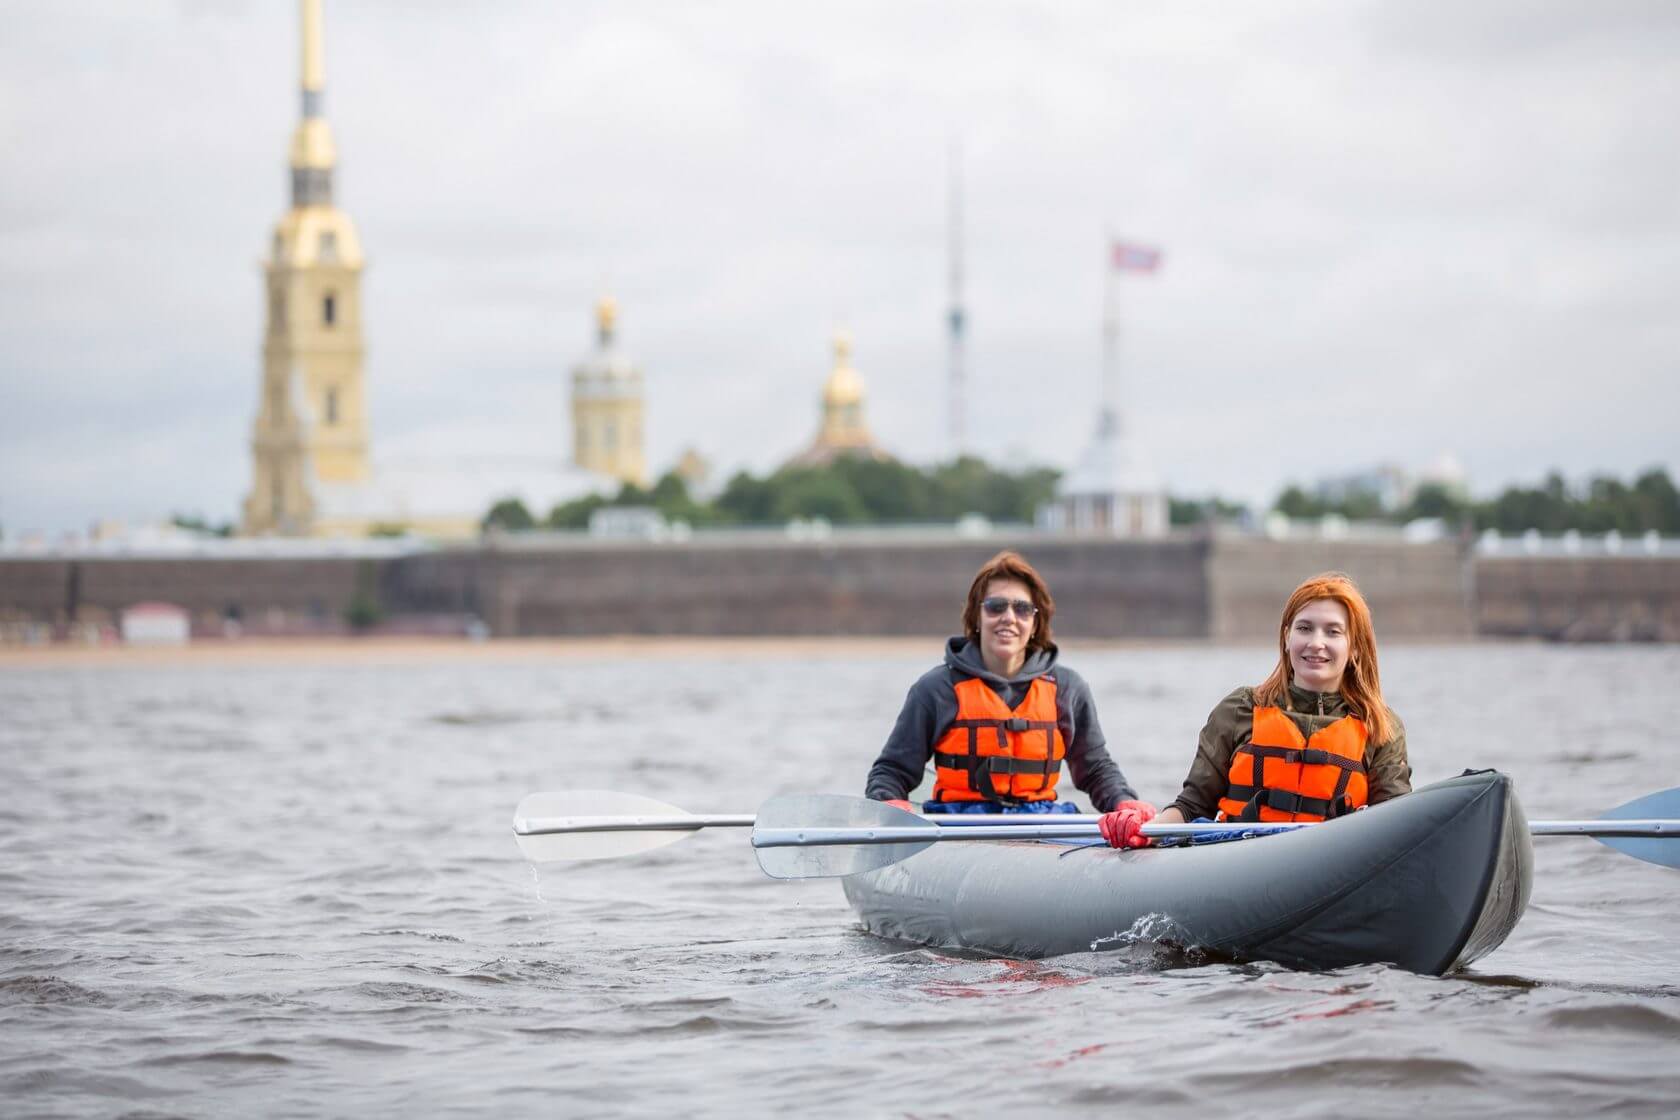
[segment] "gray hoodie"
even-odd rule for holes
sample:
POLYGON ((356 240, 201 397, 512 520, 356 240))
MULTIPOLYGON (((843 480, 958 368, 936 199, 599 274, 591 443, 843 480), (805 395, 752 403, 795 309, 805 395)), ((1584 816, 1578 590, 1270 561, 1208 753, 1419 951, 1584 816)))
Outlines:
POLYGON ((912 685, 889 738, 867 776, 865 795, 876 800, 902 799, 920 783, 936 743, 945 735, 957 714, 956 683, 969 677, 984 680, 1012 709, 1022 702, 1033 679, 1044 676, 1056 684, 1057 722, 1066 747, 1066 765, 1074 786, 1087 794, 1097 811, 1110 811, 1119 801, 1136 799, 1136 793, 1108 753, 1088 685, 1076 672, 1057 664, 1058 648, 1030 652, 1020 672, 1012 678, 1002 677, 985 668, 977 645, 965 637, 949 638, 943 664, 925 673, 912 685))

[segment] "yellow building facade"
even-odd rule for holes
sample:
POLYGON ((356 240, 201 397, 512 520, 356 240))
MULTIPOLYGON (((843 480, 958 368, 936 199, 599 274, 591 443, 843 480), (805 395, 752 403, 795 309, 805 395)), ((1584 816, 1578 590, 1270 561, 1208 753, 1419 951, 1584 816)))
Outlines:
POLYGON ((323 111, 324 61, 321 0, 301 0, 301 116, 290 145, 291 207, 276 226, 263 268, 266 310, 261 391, 252 436, 253 485, 243 505, 242 532, 248 535, 313 535, 352 527, 321 524, 317 485, 364 483, 370 475, 360 289, 364 260, 353 222, 332 201, 336 151, 323 111))
POLYGON ((574 368, 572 378, 573 462, 579 467, 642 487, 648 485, 643 438, 644 401, 642 372, 619 351, 616 338, 617 304, 611 297, 603 298, 597 306, 597 348, 593 354, 574 368))

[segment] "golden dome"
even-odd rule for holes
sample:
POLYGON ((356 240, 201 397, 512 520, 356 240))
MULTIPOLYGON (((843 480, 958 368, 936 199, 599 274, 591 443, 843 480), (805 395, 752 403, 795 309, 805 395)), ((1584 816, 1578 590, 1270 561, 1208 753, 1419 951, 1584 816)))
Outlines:
POLYGON ((864 399, 864 387, 860 376, 850 363, 852 340, 847 332, 842 331, 837 333, 834 340, 835 362, 824 388, 823 397, 825 406, 833 407, 858 404, 864 399))

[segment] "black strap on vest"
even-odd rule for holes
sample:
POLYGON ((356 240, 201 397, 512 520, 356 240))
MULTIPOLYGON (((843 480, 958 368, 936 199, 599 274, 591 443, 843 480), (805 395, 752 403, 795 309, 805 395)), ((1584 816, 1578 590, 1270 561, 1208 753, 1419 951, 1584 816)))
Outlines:
POLYGON ((1246 800, 1242 813, 1229 819, 1245 822, 1259 822, 1262 807, 1291 814, 1306 813, 1329 819, 1351 812, 1353 807, 1344 795, 1347 775, 1343 774, 1336 796, 1330 799, 1313 798, 1287 791, 1249 786, 1231 786, 1227 794, 1230 800, 1246 800))
POLYGON ((1039 774, 1047 779, 1054 774, 1059 774, 1062 764, 1062 759, 1021 759, 1006 755, 981 756, 976 754, 957 754, 935 751, 934 756, 935 766, 966 771, 970 791, 981 794, 985 799, 1006 803, 1019 803, 1022 799, 998 792, 992 779, 994 775, 1039 774))
POLYGON ((1354 808, 1345 794, 1354 774, 1366 774, 1363 760, 1350 759, 1318 748, 1290 748, 1248 743, 1238 748, 1236 754, 1248 753, 1252 756, 1256 781, 1264 781, 1264 759, 1275 758, 1288 764, 1331 765, 1341 769, 1331 799, 1306 797, 1299 794, 1258 785, 1230 785, 1226 797, 1246 802, 1242 813, 1234 819, 1246 822, 1259 821, 1262 807, 1293 814, 1306 813, 1329 819, 1351 812, 1354 808))

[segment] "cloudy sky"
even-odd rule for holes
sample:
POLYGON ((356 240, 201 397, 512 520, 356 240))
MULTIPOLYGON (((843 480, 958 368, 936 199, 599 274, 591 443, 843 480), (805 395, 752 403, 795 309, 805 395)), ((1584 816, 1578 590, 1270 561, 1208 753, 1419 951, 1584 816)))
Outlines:
MULTIPOLYGON (((1481 494, 1558 468, 1572 476, 1680 465, 1680 322, 1674 294, 1680 261, 1680 4, 1533 0, 1221 3, 608 3, 327 0, 327 108, 340 149, 339 200, 356 221, 370 264, 363 286, 374 455, 568 452, 567 370, 591 345, 593 300, 609 289, 621 302, 622 341, 647 372, 649 457, 657 470, 694 445, 723 471, 771 468, 810 439, 834 330, 851 330, 877 437, 900 457, 923 463, 948 455, 944 327, 949 149, 961 137, 966 181, 971 447, 997 462, 1069 465, 1089 435, 1099 391, 1105 239, 1111 232, 1163 248, 1163 270, 1122 283, 1126 401, 1132 432, 1174 492, 1268 500, 1282 484, 1392 461, 1417 469, 1450 452, 1481 494)), ((249 481, 262 309, 259 259, 286 201, 285 147, 297 112, 297 7, 288 0, 9 0, 0 63, 0 527, 7 535, 188 511, 231 520, 249 481)))

